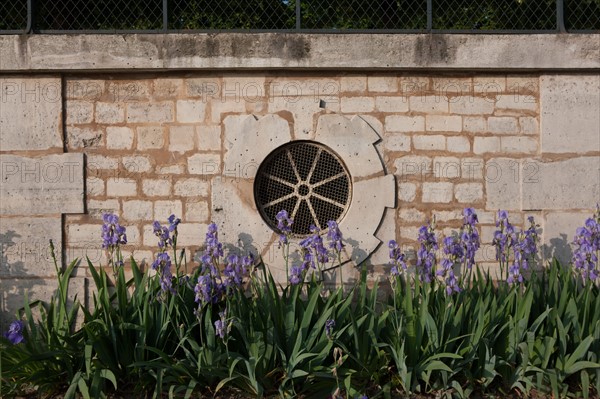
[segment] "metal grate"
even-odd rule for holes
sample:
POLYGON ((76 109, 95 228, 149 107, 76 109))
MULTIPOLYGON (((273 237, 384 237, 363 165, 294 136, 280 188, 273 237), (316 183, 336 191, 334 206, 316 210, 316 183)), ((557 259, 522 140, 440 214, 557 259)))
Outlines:
POLYGON ((2 0, 0 4, 0 34, 26 33, 101 32, 146 32, 150 33, 184 31, 304 31, 329 33, 374 32, 500 32, 504 33, 543 32, 573 32, 596 31, 600 30, 600 0, 353 0, 243 0, 71 0, 2 0))
POLYGON ((557 25, 556 11, 557 12, 556 0, 513 0, 509 1, 503 0, 442 0, 434 2, 432 11, 433 15, 433 29, 448 30, 557 30, 557 25))
POLYGON ((13 0, 11 1, 6 1, 0 2, 0 31, 24 31, 27 29, 28 21, 28 0, 13 0))
POLYGON ((277 1, 246 1, 232 0, 228 1, 192 0, 168 0, 169 18, 168 29, 183 30, 195 29, 200 30, 225 30, 234 29, 271 30, 294 29, 296 25, 295 20, 295 6, 289 2, 277 1))
POLYGON ((570 31, 596 31, 600 30, 600 0, 570 0, 565 2, 565 19, 566 29, 570 31))
POLYGON ((294 235, 302 236, 310 234, 310 225, 325 228, 329 220, 340 221, 349 207, 351 196, 351 188, 350 177, 342 162, 331 150, 320 144, 302 141, 287 144, 273 151, 263 162, 259 168, 254 185, 254 192, 256 204, 264 220, 275 230, 277 229, 276 214, 282 210, 287 210, 294 222, 291 229, 294 235))
POLYGON ((35 29, 43 31, 51 30, 56 31, 78 30, 83 31, 159 30, 163 25, 162 15, 163 7, 162 0, 100 0, 96 1, 80 0, 65 0, 61 1, 51 0, 40 0, 36 3, 37 9, 35 29))
POLYGON ((332 0, 330 1, 301 1, 301 24, 303 29, 333 29, 346 30, 350 29, 369 30, 375 29, 382 30, 391 30, 395 29, 414 30, 427 29, 427 2, 410 0, 387 0, 375 1, 353 0, 332 0))

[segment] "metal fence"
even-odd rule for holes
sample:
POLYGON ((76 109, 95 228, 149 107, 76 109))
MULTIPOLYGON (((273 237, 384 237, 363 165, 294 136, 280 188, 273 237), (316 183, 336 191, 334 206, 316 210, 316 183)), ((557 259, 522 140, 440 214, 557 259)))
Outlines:
POLYGON ((600 0, 327 0, 138 0, 0 0, 0 34, 88 32, 99 33, 159 32, 271 31, 341 33, 376 32, 507 33, 546 32, 600 32, 600 0))

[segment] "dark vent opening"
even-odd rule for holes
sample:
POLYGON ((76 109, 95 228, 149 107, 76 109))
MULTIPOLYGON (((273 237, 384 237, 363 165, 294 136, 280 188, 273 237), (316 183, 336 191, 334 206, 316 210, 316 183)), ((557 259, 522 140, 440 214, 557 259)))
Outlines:
POLYGON ((254 185, 254 194, 257 207, 261 215, 270 227, 277 231, 276 215, 282 210, 286 210, 294 221, 291 232, 297 236, 305 236, 310 234, 310 226, 314 225, 325 230, 327 221, 332 220, 340 222, 350 205, 351 193, 351 182, 349 174, 338 156, 325 146, 313 142, 299 141, 286 144, 273 151, 260 165, 254 185))

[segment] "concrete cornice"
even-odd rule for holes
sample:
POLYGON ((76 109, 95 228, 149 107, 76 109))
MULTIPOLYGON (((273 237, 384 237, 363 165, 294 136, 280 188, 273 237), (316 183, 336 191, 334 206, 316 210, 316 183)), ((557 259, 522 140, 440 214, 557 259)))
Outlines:
POLYGON ((275 69, 298 70, 348 70, 513 71, 600 71, 600 34, 362 34, 246 33, 171 34, 118 34, 10 35, 0 36, 0 72, 125 71, 262 70, 275 69))

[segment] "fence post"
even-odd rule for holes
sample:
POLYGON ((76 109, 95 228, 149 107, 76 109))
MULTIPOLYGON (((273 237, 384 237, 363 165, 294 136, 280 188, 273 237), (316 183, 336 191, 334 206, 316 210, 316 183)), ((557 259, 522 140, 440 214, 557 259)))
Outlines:
POLYGON ((295 6, 296 24, 296 30, 300 30, 301 28, 301 0, 296 0, 295 2, 295 6))
POLYGON ((163 0, 162 2, 163 14, 162 12, 163 20, 163 28, 162 30, 166 32, 168 29, 168 0, 163 0))
POLYGON ((27 24, 24 33, 29 34, 29 33, 33 33, 33 4, 34 0, 27 0, 27 24))
POLYGON ((556 7, 557 5, 557 28, 559 32, 564 33, 566 32, 564 17, 564 0, 557 0, 556 7))
POLYGON ((432 31, 433 27, 433 17, 432 0, 427 0, 427 31, 430 32, 432 31))

